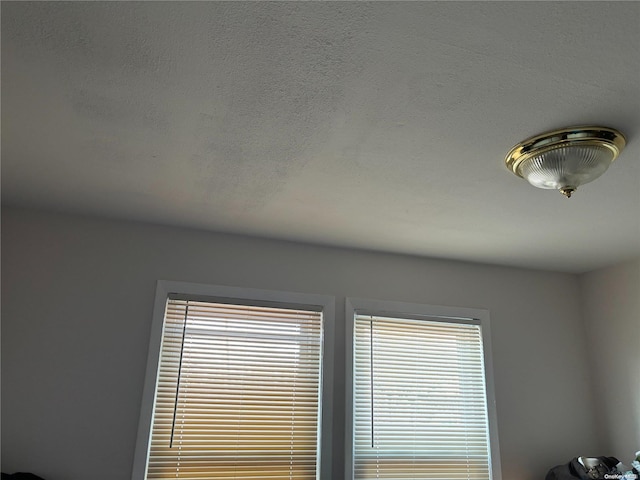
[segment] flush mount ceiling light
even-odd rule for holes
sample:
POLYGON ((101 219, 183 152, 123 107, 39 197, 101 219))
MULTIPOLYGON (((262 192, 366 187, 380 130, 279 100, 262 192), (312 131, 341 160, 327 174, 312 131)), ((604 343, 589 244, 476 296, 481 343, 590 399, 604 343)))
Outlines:
POLYGON ((510 150, 505 159, 506 166, 516 175, 525 179, 533 186, 545 189, 557 189, 568 198, 581 185, 588 183, 600 177, 617 157, 626 143, 625 137, 615 129, 596 126, 576 126, 552 131, 532 137, 516 145, 510 150))

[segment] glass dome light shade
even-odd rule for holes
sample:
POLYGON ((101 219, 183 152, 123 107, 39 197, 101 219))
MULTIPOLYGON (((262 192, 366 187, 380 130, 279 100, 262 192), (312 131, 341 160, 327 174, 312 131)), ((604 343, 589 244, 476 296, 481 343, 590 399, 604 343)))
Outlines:
POLYGON ((515 174, 526 179, 533 186, 545 189, 557 189, 568 197, 581 185, 591 182, 603 174, 617 157, 626 143, 623 135, 615 130, 603 127, 573 127, 554 131, 528 139, 513 147, 505 159, 506 166, 515 174))
POLYGON ((610 149, 600 146, 587 147, 573 146, 566 146, 553 149, 541 154, 530 157, 519 164, 518 174, 535 187, 546 189, 558 189, 569 186, 574 188, 592 181, 599 177, 607 170, 613 159, 613 153, 610 149))

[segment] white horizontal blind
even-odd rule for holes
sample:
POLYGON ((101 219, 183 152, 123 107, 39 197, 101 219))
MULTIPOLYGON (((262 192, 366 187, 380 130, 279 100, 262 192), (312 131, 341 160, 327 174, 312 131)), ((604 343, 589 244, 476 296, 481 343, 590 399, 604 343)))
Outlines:
POLYGON ((235 480, 284 479, 316 480, 318 459, 318 434, 322 339, 322 312, 169 299, 167 304, 146 479, 231 479, 235 480))
POLYGON ((358 480, 381 479, 434 479, 442 480, 465 479, 491 479, 488 424, 482 341, 480 324, 458 323, 454 320, 419 320, 362 315, 356 314, 354 336, 354 478, 358 480))

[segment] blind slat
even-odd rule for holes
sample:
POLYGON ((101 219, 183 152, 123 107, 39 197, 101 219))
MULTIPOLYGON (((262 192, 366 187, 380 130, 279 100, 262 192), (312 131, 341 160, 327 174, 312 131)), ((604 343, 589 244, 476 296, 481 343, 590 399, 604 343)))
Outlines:
POLYGON ((458 323, 453 319, 436 321, 356 315, 354 331, 354 480, 418 478, 437 479, 490 480, 490 458, 482 338, 479 324, 458 323))
POLYGON ((200 479, 211 478, 232 480, 315 479, 318 462, 319 401, 321 372, 322 314, 316 311, 169 299, 166 310, 146 479, 200 479))

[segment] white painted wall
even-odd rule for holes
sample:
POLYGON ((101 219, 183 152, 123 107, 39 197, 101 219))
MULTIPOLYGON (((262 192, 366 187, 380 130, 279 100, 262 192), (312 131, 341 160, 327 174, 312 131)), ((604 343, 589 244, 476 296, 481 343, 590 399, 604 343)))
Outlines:
MULTIPOLYGON (((156 281, 162 279, 333 295, 338 297, 336 335, 343 346, 345 296, 486 309, 490 310, 497 408, 503 478, 511 480, 540 480, 552 465, 568 461, 575 454, 596 454, 600 446, 595 424, 590 422, 594 409, 580 310, 578 278, 571 275, 321 247, 188 230, 4 208, 2 222, 2 471, 28 470, 51 480, 127 480, 131 473, 156 281)), ((344 452, 344 414, 343 403, 344 377, 340 372, 345 352, 338 350, 335 357, 336 372, 334 416, 334 480, 342 480, 344 452)))
POLYGON ((596 420, 603 435, 603 447, 611 454, 628 463, 640 447, 640 259, 581 275, 580 280, 584 320, 587 331, 597 415, 596 420))

